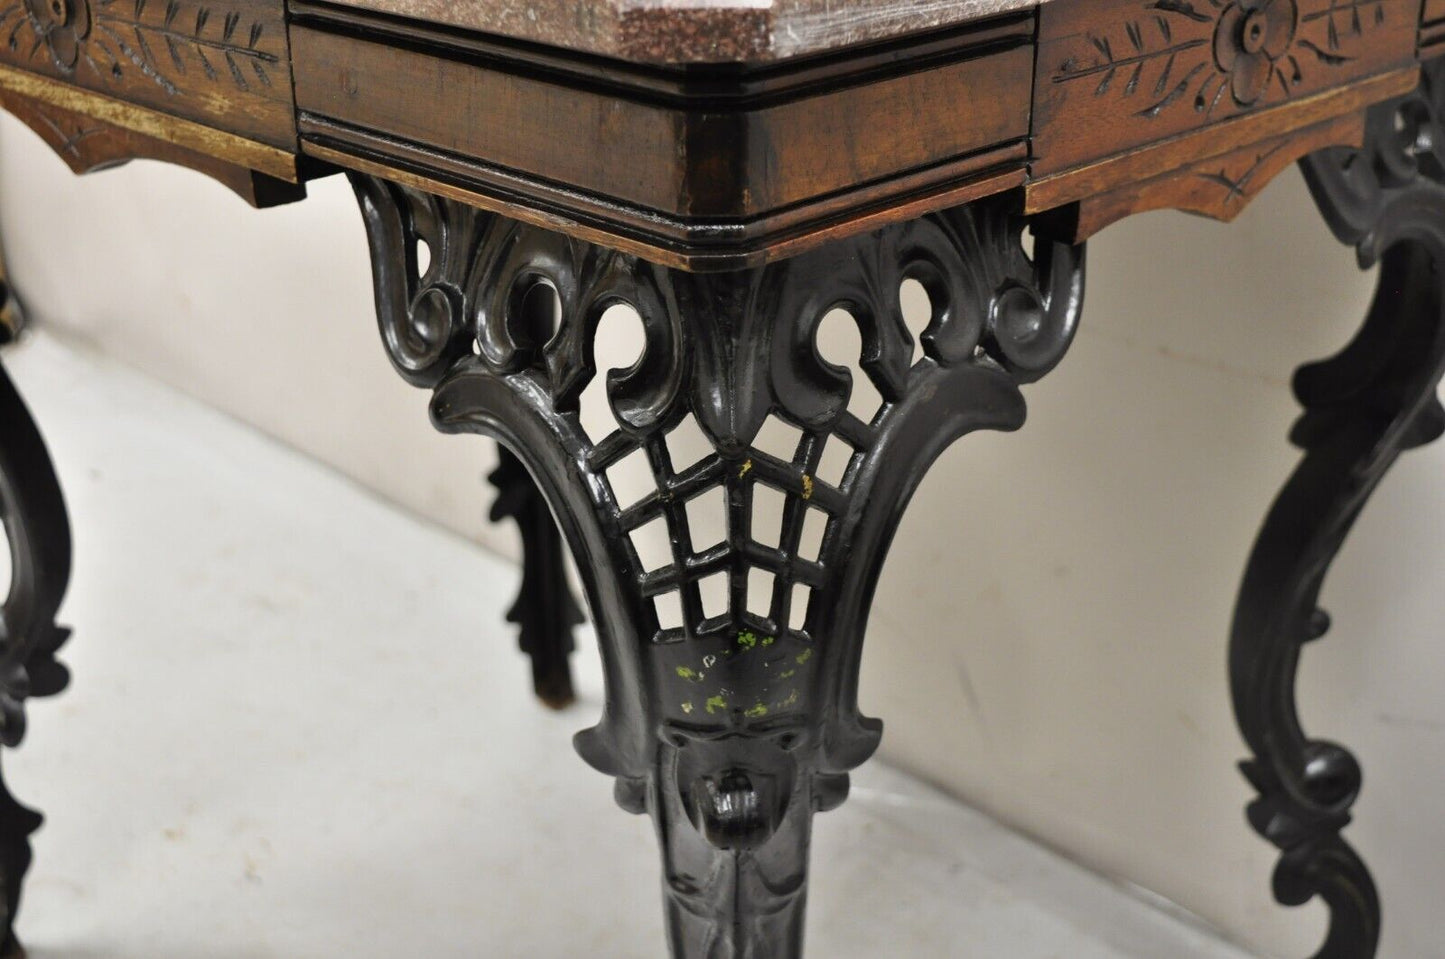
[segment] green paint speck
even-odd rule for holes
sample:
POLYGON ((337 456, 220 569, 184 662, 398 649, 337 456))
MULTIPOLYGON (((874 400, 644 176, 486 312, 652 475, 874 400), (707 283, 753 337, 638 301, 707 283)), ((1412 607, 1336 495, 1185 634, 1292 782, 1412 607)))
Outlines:
POLYGON ((786 679, 790 678, 795 675, 796 671, 795 669, 790 669, 780 673, 779 676, 780 679, 786 679))
POLYGON ((725 711, 728 706, 727 700, 722 695, 716 695, 707 699, 705 705, 707 713, 711 715, 719 711, 725 711))
POLYGON ((700 681, 701 677, 691 668, 684 666, 678 666, 676 669, 676 675, 685 680, 694 681, 700 681))
POLYGON ((767 715, 769 711, 767 706, 761 703, 758 703, 745 711, 745 716, 754 719, 763 717, 767 715))
POLYGON ((761 644, 764 647, 772 646, 775 641, 775 638, 771 636, 767 636, 762 639, 761 644))
POLYGON ((758 637, 752 631, 742 631, 737 637, 737 644, 744 649, 752 649, 758 644, 758 637))
POLYGON ((795 660, 798 665, 806 664, 812 656, 812 650, 808 649, 796 656, 795 660))

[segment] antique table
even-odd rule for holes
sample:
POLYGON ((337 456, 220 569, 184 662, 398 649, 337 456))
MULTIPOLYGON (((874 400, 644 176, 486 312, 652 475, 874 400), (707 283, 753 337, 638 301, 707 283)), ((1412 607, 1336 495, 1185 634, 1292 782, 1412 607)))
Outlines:
MULTIPOLYGON (((1229 660, 1239 725, 1254 756, 1242 768, 1258 793, 1247 818, 1281 853, 1273 892, 1286 905, 1322 897, 1332 917, 1320 958, 1361 959, 1376 952, 1381 909, 1366 867, 1340 836, 1361 781, 1350 752, 1302 733, 1292 691, 1301 648, 1329 627, 1315 600, 1327 568, 1368 496, 1399 452, 1438 437, 1445 423, 1435 392, 1445 368, 1445 113, 1445 0, 783 0, 10 0, 0 11, 0 99, 79 172, 147 156, 208 172, 260 208, 303 198, 307 179, 346 171, 368 228, 382 341, 401 376, 432 393, 431 418, 441 431, 488 433, 504 445, 494 516, 520 523, 527 557, 515 619, 542 699, 560 705, 572 697, 567 658, 579 606, 568 592, 563 547, 575 558, 603 653, 608 693, 601 721, 575 740, 582 757, 615 780, 619 805, 657 823, 672 955, 692 959, 800 956, 811 816, 845 800, 849 772, 877 748, 882 725, 860 714, 855 698, 864 625, 885 552, 910 495, 935 456, 966 432, 1023 425, 1022 386, 1046 374, 1066 353, 1081 313, 1085 238, 1135 211, 1172 207, 1228 220, 1286 165, 1299 160, 1331 230, 1381 270, 1378 297, 1357 338, 1337 356, 1298 372, 1300 464, 1266 519, 1241 589, 1229 660), (578 397, 597 374, 592 342, 602 313, 621 303, 637 311, 646 336, 639 358, 603 381, 616 428, 595 437, 581 428, 578 397), (822 359, 814 340, 821 318, 840 307, 854 319, 863 343, 855 374, 822 359), (728 519, 723 543, 694 543, 688 503, 719 491, 728 519), (644 462, 655 486, 641 501, 618 501, 610 471, 629 459, 644 462), (916 349, 899 301, 904 283, 921 283, 932 310, 916 349), (754 494, 762 487, 787 498, 780 530, 754 529, 754 494), (665 529, 671 557, 648 567, 634 541, 649 526, 665 529), (883 403, 867 420, 848 410, 857 376, 871 381, 883 403), (709 455, 683 462, 671 434, 685 425, 707 436, 709 455), (792 427, 795 444, 762 449, 760 430, 774 419, 792 427), (698 583, 714 575, 727 581, 726 602, 706 608, 698 583), (829 446, 847 453, 841 477, 817 473, 829 446), (802 545, 807 523, 825 524, 820 547, 802 545)), ((39 434, 9 381, 0 375, 0 497, 14 568, 0 642, 4 744, 24 735, 24 700, 65 686, 55 615, 69 577, 70 537, 63 501, 39 434)), ((0 868, 10 929, 40 818, 0 789, 0 868)), ((11 931, 3 955, 23 954, 11 931)))

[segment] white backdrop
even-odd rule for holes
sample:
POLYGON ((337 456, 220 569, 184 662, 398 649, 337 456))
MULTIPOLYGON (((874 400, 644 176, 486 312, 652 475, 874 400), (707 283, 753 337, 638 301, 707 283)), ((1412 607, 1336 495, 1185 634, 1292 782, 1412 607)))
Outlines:
MULTIPOLYGON (((1244 755, 1228 709, 1224 648, 1234 591, 1257 524, 1295 459, 1284 438, 1296 410, 1286 385, 1291 369, 1342 345, 1362 317, 1372 285, 1320 223, 1296 172, 1284 176, 1231 227, 1170 213, 1145 215, 1108 230, 1091 245, 1088 306, 1078 342, 1059 370, 1028 390, 1030 421, 1021 434, 970 436, 935 466, 904 521, 876 600, 864 666, 863 707, 886 721, 883 755, 1092 866, 1171 898, 1263 952, 1305 956, 1322 935, 1322 911, 1278 909, 1268 897, 1273 851, 1246 828, 1241 811, 1251 794, 1233 766, 1244 755)), ((488 443, 432 434, 424 397, 393 374, 376 339, 362 225, 343 179, 314 183, 309 202, 258 214, 202 176, 145 162, 76 180, 29 131, 7 117, 0 126, 0 215, 12 277, 35 315, 313 454, 383 495, 496 550, 515 551, 512 529, 486 526, 488 443)), ((1428 957, 1438 949, 1438 908, 1445 872, 1445 656, 1439 631, 1445 573, 1445 443, 1406 456, 1374 500, 1324 590, 1336 628, 1305 656, 1300 699, 1310 733, 1348 743, 1366 767, 1366 786, 1350 833, 1374 868, 1387 909, 1383 956, 1428 957)))

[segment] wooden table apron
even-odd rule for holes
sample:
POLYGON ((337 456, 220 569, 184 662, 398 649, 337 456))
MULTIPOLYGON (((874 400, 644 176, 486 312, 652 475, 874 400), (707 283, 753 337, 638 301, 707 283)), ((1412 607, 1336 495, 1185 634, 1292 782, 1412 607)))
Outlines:
MULTIPOLYGON (((849 772, 875 751, 882 725, 857 709, 858 662, 875 582, 907 501, 934 457, 968 432, 1023 425, 1023 388, 1064 358, 1082 311, 1085 239, 1140 210, 1175 208, 1230 220, 1286 165, 1299 161, 1330 229, 1381 274, 1378 295, 1356 339, 1336 357, 1300 369, 1294 386, 1304 412, 1290 436, 1304 454, 1265 521, 1242 584, 1228 656, 1237 717, 1252 757, 1241 767, 1258 792, 1247 818, 1280 852, 1273 892, 1286 905, 1323 898, 1332 920, 1318 959, 1366 959, 1378 951, 1381 907, 1366 867, 1341 837, 1362 779, 1349 751, 1303 733, 1292 691, 1302 646, 1329 628, 1317 601, 1323 579, 1353 521, 1395 457, 1445 430, 1436 391, 1445 367, 1445 59, 1445 0, 869 0, 784 0, 739 6, 588 0, 444 3, 429 0, 0 0, 0 100, 79 173, 149 156, 209 173, 259 208, 303 198, 308 179, 346 171, 366 219, 382 340, 399 374, 432 393, 431 418, 439 430, 490 434, 503 444, 493 518, 517 521, 526 547, 522 591, 512 611, 540 698, 554 707, 571 702, 571 630, 582 618, 563 565, 570 550, 600 639, 608 695, 600 723, 576 737, 583 758, 615 779, 619 804, 654 818, 661 841, 670 951, 680 959, 790 959, 801 955, 811 816, 845 801, 849 772), (621 302, 638 312, 646 344, 632 367, 605 373, 615 430, 595 437, 581 429, 579 398, 597 371, 592 344, 602 312, 621 302), (823 315, 847 310, 864 344, 855 374, 822 360, 813 340, 823 315), (931 310, 918 361, 899 297, 905 281, 923 284, 931 310), (724 540, 704 543, 688 519, 704 495, 725 504, 724 540), (639 500, 612 486, 615 468, 637 460, 654 482, 639 500), (848 411, 855 375, 868 379, 883 401, 867 420, 848 411), (644 563, 635 542, 659 530, 671 547, 661 565, 644 563), (781 524, 769 529, 753 506, 762 491, 785 502, 781 524), (675 442, 684 425, 709 441, 701 460, 675 442), (724 583, 725 602, 704 601, 703 582, 724 583), (819 471, 835 451, 848 461, 840 475, 819 471)), ((0 505, 15 570, 0 626, 0 742, 21 741, 25 699, 65 687, 56 615, 70 572, 70 531, 56 476, 24 403, 0 371, 0 505)), ((23 955, 13 927, 39 817, 0 788, 1 959, 23 955)), ((6 339, 22 324, 1 267, 6 339)))

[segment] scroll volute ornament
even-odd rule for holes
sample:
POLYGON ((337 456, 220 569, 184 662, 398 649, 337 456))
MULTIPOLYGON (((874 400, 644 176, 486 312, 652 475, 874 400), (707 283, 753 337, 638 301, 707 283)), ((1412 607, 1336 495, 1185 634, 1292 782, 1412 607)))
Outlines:
POLYGON ((1294 688, 1306 644, 1323 639, 1331 624, 1318 602, 1331 564, 1373 492, 1401 453, 1438 438, 1445 429, 1445 412, 1436 396, 1445 370, 1445 162, 1445 62, 1426 64, 1421 85, 1414 93, 1370 110, 1363 147, 1321 151, 1302 163, 1310 189, 1337 238, 1356 247, 1362 267, 1380 266, 1375 300, 1357 336, 1334 357, 1298 369, 1293 391, 1304 409, 1289 437, 1304 453, 1265 521, 1242 582, 1233 627, 1229 670, 1240 729, 1254 755, 1241 768, 1260 796, 1248 806, 1249 823, 1281 852, 1273 878, 1274 896, 1285 905, 1300 905, 1319 897, 1330 909, 1329 930, 1315 959, 1368 959, 1376 954, 1381 930, 1380 902, 1368 869, 1342 835, 1362 786, 1361 766, 1343 745, 1307 736, 1298 713, 1294 688))
POLYGON ((1033 260, 1023 250, 1017 195, 1003 196, 820 248, 756 270, 701 275, 673 270, 369 177, 352 176, 372 244, 380 327, 395 366, 410 381, 433 389, 432 419, 441 430, 494 435, 517 454, 545 496, 575 557, 600 640, 608 694, 603 719, 575 739, 583 758, 615 779, 619 804, 653 816, 661 836, 670 936, 679 959, 787 959, 800 953, 812 814, 845 799, 849 772, 876 749, 882 725, 861 715, 857 702, 858 667, 871 595, 902 511, 934 457, 972 429, 1017 429, 1025 414, 1019 386, 1042 375, 1063 355, 1074 333, 1082 297, 1082 251, 1042 241, 1033 260), (579 399, 597 371, 592 347, 601 314, 613 303, 629 303, 642 321, 645 345, 636 363, 605 378, 616 430, 598 438, 581 429, 579 399), (838 306, 855 319, 863 345, 859 365, 884 402, 867 422, 848 411, 853 374, 822 359, 815 342, 819 323, 838 306), (899 291, 906 278, 922 282, 933 305, 919 361, 902 314, 899 291), (656 488, 631 503, 612 485, 610 470, 625 458, 643 456, 656 488), (698 542, 688 509, 710 493, 726 512, 722 543, 698 542), (676 462, 667 435, 690 418, 712 449, 693 463, 676 462), (658 522, 667 532, 669 559, 644 563, 633 537, 658 522), (763 488, 784 499, 781 527, 764 536, 753 503, 763 488), (777 418, 798 438, 786 449, 760 448, 762 428, 777 418), (817 475, 823 451, 837 444, 849 453, 842 477, 817 475), (816 556, 802 550, 801 532, 811 514, 826 525, 816 556), (700 582, 716 575, 727 584, 723 608, 704 606, 700 582), (545 290, 561 321, 527 307, 535 290, 545 290), (680 610, 680 624, 660 616, 664 599, 680 610))

